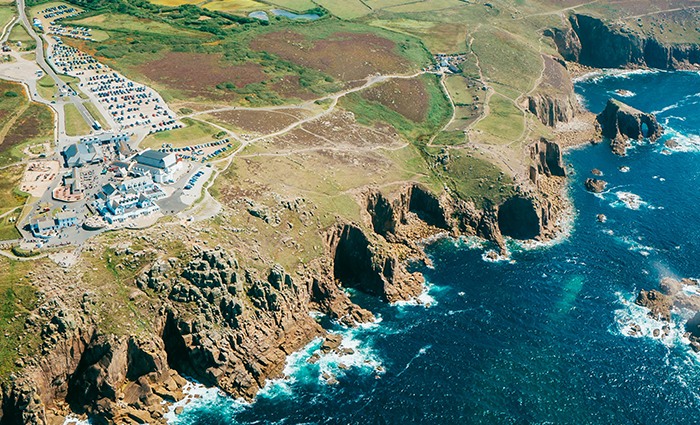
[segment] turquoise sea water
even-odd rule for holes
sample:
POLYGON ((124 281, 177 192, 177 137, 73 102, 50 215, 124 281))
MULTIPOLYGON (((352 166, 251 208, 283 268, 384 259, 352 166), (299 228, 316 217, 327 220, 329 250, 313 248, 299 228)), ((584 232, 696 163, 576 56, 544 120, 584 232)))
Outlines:
POLYGON ((700 422, 700 359, 683 341, 683 323, 692 313, 674 311, 671 335, 663 340, 650 336, 661 324, 646 318, 646 311, 632 303, 639 290, 657 288, 661 277, 700 277, 700 217, 698 198, 700 187, 700 74, 659 72, 604 76, 577 82, 577 93, 592 112, 600 112, 609 97, 616 97, 643 111, 656 112, 668 135, 680 143, 679 148, 666 150, 662 144, 637 143, 626 158, 615 157, 605 144, 581 147, 565 154, 570 173, 570 196, 575 209, 569 234, 557 243, 525 250, 513 241, 509 261, 485 262, 486 243, 474 240, 437 239, 427 247, 435 268, 418 267, 430 284, 422 300, 431 306, 406 304, 389 306, 363 294, 355 294, 355 301, 378 314, 378 322, 354 330, 328 325, 345 335, 344 345, 355 349, 355 354, 346 357, 324 356, 316 365, 305 362, 320 345, 318 340, 289 359, 286 379, 270 382, 252 405, 221 397, 216 390, 191 389, 203 397, 192 399, 181 416, 170 415, 173 423, 181 424, 569 424, 688 424, 700 422), (583 183, 594 167, 602 170, 609 189, 598 196, 585 192, 583 183), (639 337, 626 336, 630 319, 640 324, 647 335, 639 337), (323 373, 335 375, 338 385, 327 385, 323 373), (608 222, 597 223, 596 214, 606 214, 608 222), (628 97, 616 96, 616 90, 629 90, 628 97))

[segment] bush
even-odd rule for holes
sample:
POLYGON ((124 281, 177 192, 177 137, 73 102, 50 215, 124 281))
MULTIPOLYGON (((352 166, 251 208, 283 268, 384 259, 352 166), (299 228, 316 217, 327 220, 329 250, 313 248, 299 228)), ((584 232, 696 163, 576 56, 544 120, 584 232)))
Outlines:
POLYGON ((18 97, 18 94, 16 92, 12 91, 7 91, 5 94, 6 97, 11 97, 9 98, 18 97))

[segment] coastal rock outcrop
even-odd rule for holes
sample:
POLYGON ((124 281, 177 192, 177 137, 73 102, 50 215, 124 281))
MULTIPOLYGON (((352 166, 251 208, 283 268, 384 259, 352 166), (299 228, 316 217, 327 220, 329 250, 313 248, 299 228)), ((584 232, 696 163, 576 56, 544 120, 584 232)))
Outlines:
POLYGON ((543 174, 549 176, 556 176, 565 177, 566 173, 560 148, 556 142, 542 138, 537 142, 533 143, 530 148, 531 156, 537 168, 537 174, 543 174))
POLYGON ((589 178, 585 181, 584 185, 586 189, 590 192, 595 193, 599 193, 604 191, 606 187, 607 183, 605 181, 593 178, 589 178))
POLYGON ((611 147, 614 153, 621 156, 626 155, 626 150, 630 145, 627 139, 638 139, 646 138, 653 142, 660 138, 663 133, 663 129, 658 123, 654 115, 642 112, 623 103, 614 99, 610 99, 607 103, 605 109, 597 116, 597 120, 602 129, 602 135, 611 140, 611 147))
POLYGON ((358 287, 364 291, 378 295, 387 302, 409 299, 418 296, 422 291, 423 277, 417 273, 409 273, 393 251, 381 246, 383 242, 379 240, 370 241, 370 237, 358 226, 348 223, 335 225, 326 235, 326 242, 333 260, 333 277, 345 287, 358 287))
POLYGON ((546 37, 551 37, 555 43, 558 51, 566 61, 578 62, 581 54, 581 42, 577 34, 571 26, 563 28, 565 29, 553 28, 545 29, 543 33, 546 37))
POLYGON ((635 301, 636 304, 650 309, 649 317, 658 320, 670 321, 670 312, 672 305, 672 300, 667 296, 656 290, 646 291, 642 289, 635 301))
POLYGON ((553 127, 560 123, 566 123, 572 120, 578 109, 578 105, 570 75, 564 64, 560 63, 560 59, 558 60, 548 55, 542 55, 543 61, 545 66, 540 83, 537 87, 527 98, 527 104, 525 105, 529 111, 538 117, 543 124, 553 127))

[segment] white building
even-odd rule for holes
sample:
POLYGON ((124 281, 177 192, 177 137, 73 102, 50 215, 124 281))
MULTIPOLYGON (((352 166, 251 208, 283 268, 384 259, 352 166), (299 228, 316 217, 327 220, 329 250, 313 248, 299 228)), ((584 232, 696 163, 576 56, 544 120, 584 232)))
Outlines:
POLYGON ((129 179, 122 182, 118 187, 110 183, 104 186, 97 196, 97 200, 93 202, 93 205, 105 219, 108 223, 122 222, 140 217, 149 215, 160 210, 155 201, 165 196, 165 194, 160 187, 153 182, 149 176, 144 176, 136 178, 129 179))
POLYGON ((136 162, 130 171, 135 175, 142 176, 149 176, 157 183, 169 183, 174 182, 174 175, 182 166, 181 160, 177 157, 175 153, 168 153, 160 152, 149 149, 133 157, 136 162))

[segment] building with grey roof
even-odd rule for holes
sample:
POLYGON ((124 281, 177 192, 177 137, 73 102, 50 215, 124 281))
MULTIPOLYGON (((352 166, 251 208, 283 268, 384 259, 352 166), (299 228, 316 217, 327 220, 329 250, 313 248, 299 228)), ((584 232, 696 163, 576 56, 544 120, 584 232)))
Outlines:
POLYGON ((142 176, 150 176, 154 182, 161 183, 166 183, 173 182, 175 172, 179 170, 182 165, 175 153, 168 153, 156 151, 148 149, 135 156, 135 164, 130 171, 135 175, 142 176))

